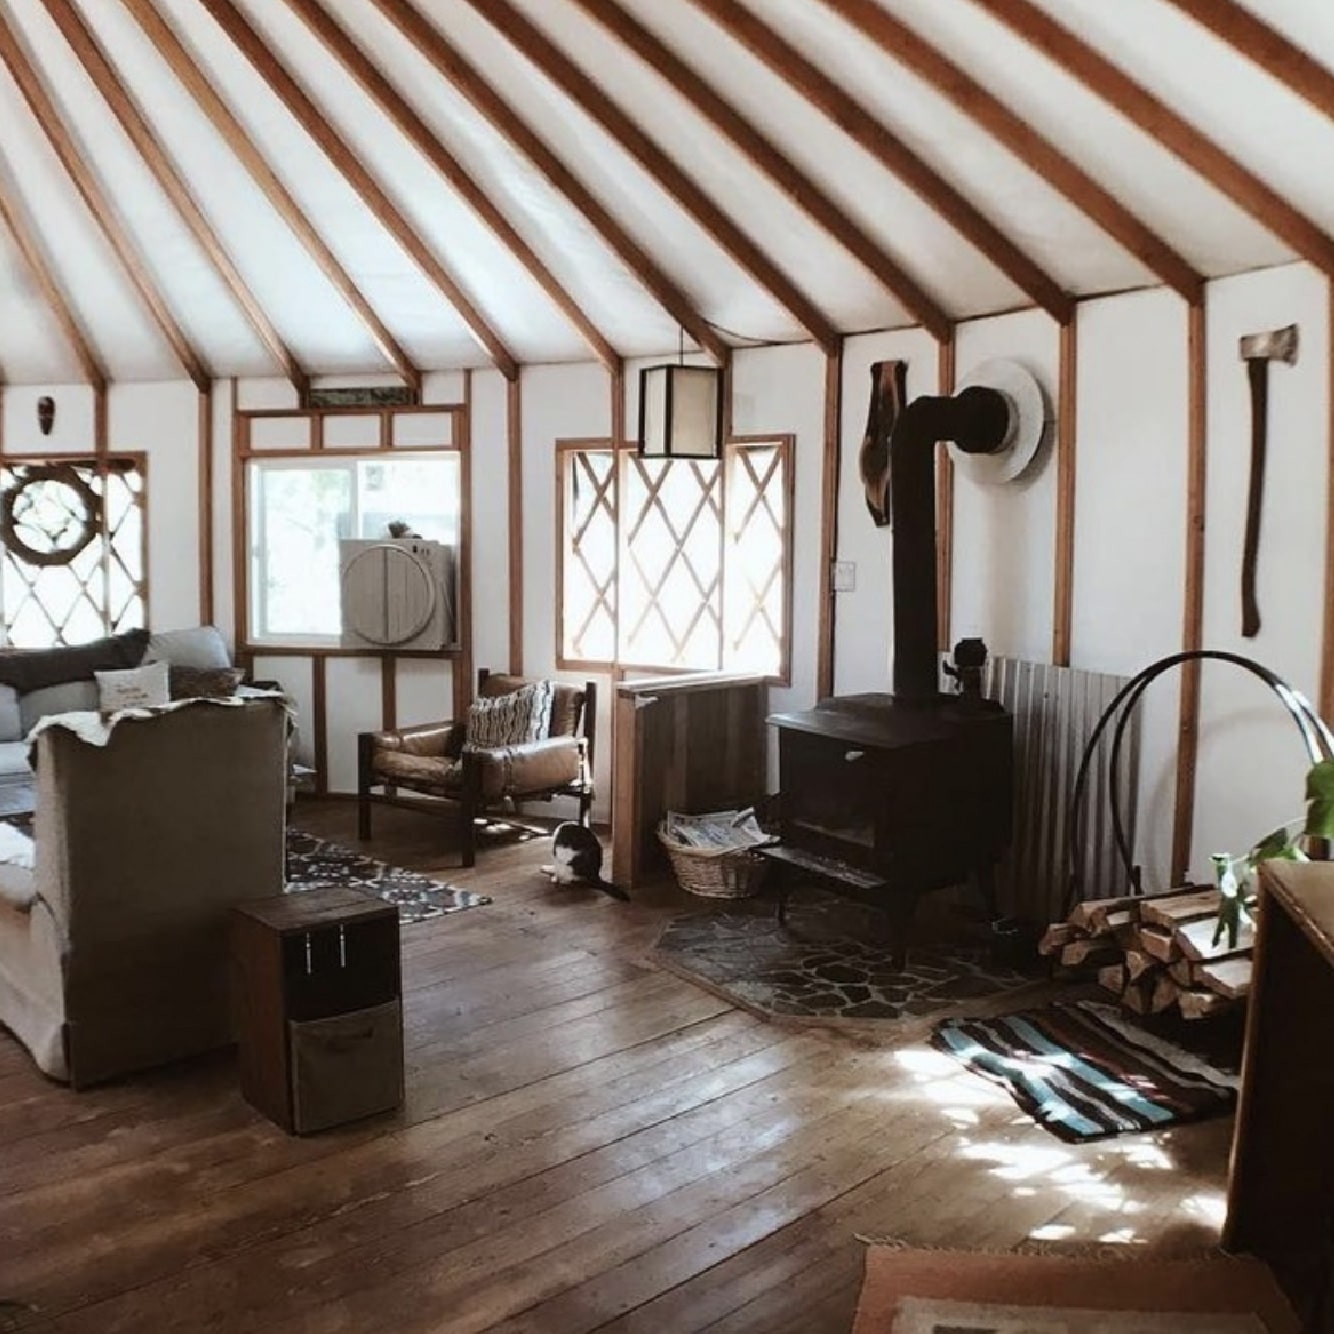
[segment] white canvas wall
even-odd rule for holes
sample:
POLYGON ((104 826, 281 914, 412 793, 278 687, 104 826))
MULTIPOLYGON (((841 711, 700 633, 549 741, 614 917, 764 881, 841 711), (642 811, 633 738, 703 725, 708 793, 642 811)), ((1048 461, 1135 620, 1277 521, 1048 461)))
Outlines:
MULTIPOLYGON (((1210 283, 1208 302, 1208 457, 1205 644, 1251 654, 1314 696, 1319 668, 1329 416, 1328 291, 1308 267, 1295 265, 1210 283), (1238 585, 1249 451, 1245 374, 1236 352, 1239 335, 1295 321, 1303 331, 1300 363, 1272 371, 1270 454, 1260 561, 1261 635, 1251 642, 1239 638, 1238 585)), ((1072 656, 1077 667, 1128 673, 1179 647, 1183 607, 1187 417, 1186 313, 1177 297, 1155 290, 1084 302, 1078 324, 1078 431, 1072 656)), ((522 576, 524 667, 530 674, 555 672, 555 441, 564 438, 606 438, 611 428, 610 380, 602 367, 582 364, 523 368, 523 571, 508 570, 508 479, 505 384, 494 371, 473 374, 474 649, 478 665, 508 664, 510 580, 522 576)), ((985 493, 960 476, 956 492, 952 634, 981 633, 995 651, 1045 659, 1050 655, 1054 588, 1055 467, 1048 456, 1025 483, 985 493)), ((1210 850, 1243 848, 1269 825, 1300 813, 1304 757, 1293 727, 1264 689, 1222 667, 1205 669, 1193 872, 1204 875, 1210 850)), ((936 391, 936 345, 918 330, 851 337, 844 350, 837 558, 855 563, 855 589, 836 595, 835 692, 888 689, 890 655, 889 531, 871 525, 856 472, 873 360, 906 358, 911 395, 936 391)), ((815 698, 824 362, 815 348, 800 345, 737 351, 733 379, 733 421, 739 433, 791 432, 797 438, 793 675, 790 689, 774 692, 775 708, 801 707, 815 698)), ((197 394, 181 381, 118 387, 108 397, 111 448, 143 450, 150 456, 150 566, 154 625, 187 625, 198 618, 197 394)), ((5 447, 87 451, 92 439, 93 397, 86 387, 34 386, 4 391, 5 447), (35 434, 35 400, 44 391, 58 399, 57 429, 47 442, 35 434)), ((1146 705, 1142 857, 1152 878, 1165 871, 1171 834, 1177 682, 1157 686, 1146 705)), ((1043 315, 1025 312, 962 325, 958 338, 958 374, 991 355, 1017 356, 1056 394, 1057 330, 1043 315)), ((353 731, 379 721, 378 667, 337 665, 328 674, 331 782, 349 791, 354 776, 353 731)), ((214 619, 231 633, 230 385, 221 384, 214 400, 214 619)), ((404 662, 396 679, 400 721, 426 721, 449 713, 453 686, 448 664, 404 662)), ((307 701, 312 690, 310 662, 275 658, 258 664, 307 701)), ((291 405, 291 386, 268 379, 239 385, 243 407, 291 405)), ((610 680, 603 676, 599 766, 602 818, 609 792, 610 680)), ((461 375, 428 376, 429 401, 458 401, 461 375)), ((627 430, 634 433, 638 361, 626 366, 627 430)))
MULTIPOLYGON (((1090 302, 1081 306, 1078 332, 1077 453, 1071 662, 1074 667, 1129 676, 1181 647, 1183 633, 1187 486, 1187 309, 1172 293, 1153 291, 1090 302)), ((1146 885, 1165 885, 1170 881, 1179 679, 1174 673, 1152 685, 1141 706, 1141 778, 1137 852, 1146 885)))
MULTIPOLYGON (((1230 650, 1257 659, 1314 700, 1319 683, 1322 599, 1325 582, 1325 534, 1330 408, 1329 288, 1326 282, 1303 265, 1211 283, 1208 311, 1208 508, 1204 621, 1206 646, 1230 650), (1271 367, 1268 452, 1257 578, 1262 629, 1253 640, 1240 637, 1240 571, 1250 452, 1247 382, 1237 348, 1240 336, 1298 322, 1301 342, 1298 365, 1271 367)), ((1307 762, 1297 731, 1267 689, 1234 669, 1210 665, 1204 673, 1194 866, 1206 867, 1210 851, 1242 852, 1268 829, 1303 814, 1303 775, 1307 762)))

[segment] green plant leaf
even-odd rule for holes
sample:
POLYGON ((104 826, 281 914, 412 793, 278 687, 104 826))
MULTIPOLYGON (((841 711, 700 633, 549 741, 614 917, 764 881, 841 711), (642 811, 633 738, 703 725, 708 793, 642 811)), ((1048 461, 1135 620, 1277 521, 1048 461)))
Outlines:
POLYGON ((1307 773, 1306 782, 1307 813, 1304 832, 1309 835, 1334 839, 1334 761, 1326 760, 1313 765, 1307 773))

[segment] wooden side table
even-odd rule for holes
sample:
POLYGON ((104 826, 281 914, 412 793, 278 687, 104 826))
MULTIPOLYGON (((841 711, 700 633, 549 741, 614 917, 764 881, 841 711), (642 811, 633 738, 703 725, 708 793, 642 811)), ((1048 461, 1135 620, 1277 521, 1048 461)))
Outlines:
POLYGON ((398 909, 338 886, 252 901, 238 906, 232 913, 232 980, 242 1093, 252 1105, 291 1133, 309 1133, 398 1107, 403 1101, 403 1058, 398 909))

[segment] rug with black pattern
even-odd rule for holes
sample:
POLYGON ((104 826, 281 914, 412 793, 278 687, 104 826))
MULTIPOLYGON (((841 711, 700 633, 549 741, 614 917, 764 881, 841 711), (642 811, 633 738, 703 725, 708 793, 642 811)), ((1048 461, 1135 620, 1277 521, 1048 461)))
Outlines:
POLYGON ((336 885, 397 905, 402 924, 414 923, 492 903, 489 898, 368 857, 351 849, 289 827, 287 831, 287 892, 295 892, 336 885))

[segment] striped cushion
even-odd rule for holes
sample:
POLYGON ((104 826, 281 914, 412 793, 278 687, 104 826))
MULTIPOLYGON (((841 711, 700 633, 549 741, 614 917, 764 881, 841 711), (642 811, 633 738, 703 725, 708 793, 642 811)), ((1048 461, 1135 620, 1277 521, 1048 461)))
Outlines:
POLYGON ((538 681, 509 694, 476 700, 469 708, 467 731, 467 746, 476 749, 520 745, 547 738, 549 730, 554 690, 551 681, 538 681))

